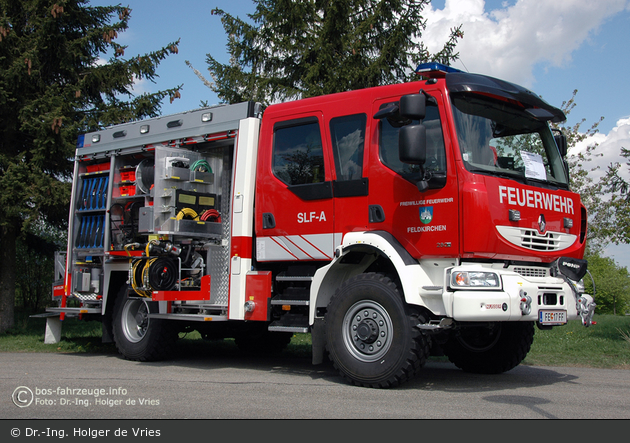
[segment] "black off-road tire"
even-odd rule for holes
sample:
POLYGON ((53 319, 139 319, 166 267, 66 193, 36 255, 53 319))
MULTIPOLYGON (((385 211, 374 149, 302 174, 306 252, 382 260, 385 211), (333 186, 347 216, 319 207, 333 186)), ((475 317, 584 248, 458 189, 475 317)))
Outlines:
POLYGON ((467 372, 482 374, 496 374, 508 371, 519 365, 524 360, 532 345, 534 333, 534 322, 497 322, 491 328, 483 327, 465 328, 453 332, 450 338, 443 346, 444 354, 459 368, 467 372))
POLYGON ((125 359, 139 361, 156 361, 169 357, 172 353, 177 336, 177 331, 169 321, 149 318, 148 314, 155 309, 150 301, 139 298, 127 296, 127 289, 123 285, 115 301, 112 320, 114 341, 119 352, 125 359))
POLYGON ((377 388, 388 388, 397 386, 417 375, 424 364, 429 353, 429 345, 427 339, 416 326, 420 321, 419 317, 406 305, 395 283, 387 277, 381 274, 368 273, 355 276, 342 284, 330 301, 325 318, 326 328, 327 350, 334 366, 347 381, 358 386, 377 388))

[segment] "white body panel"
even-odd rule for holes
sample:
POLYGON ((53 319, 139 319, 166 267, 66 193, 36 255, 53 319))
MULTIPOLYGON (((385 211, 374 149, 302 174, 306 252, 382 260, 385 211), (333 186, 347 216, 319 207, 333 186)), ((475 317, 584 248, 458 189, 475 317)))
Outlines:
MULTIPOLYGON (((260 126, 260 119, 250 118, 241 121, 239 128, 237 142, 235 148, 235 160, 232 191, 232 230, 231 237, 232 247, 235 240, 242 242, 247 238, 251 239, 253 235, 255 179, 256 174, 257 152, 256 145, 258 141, 260 126)), ((236 253, 231 255, 230 266, 230 283, 228 319, 243 320, 245 313, 244 306, 246 299, 246 273, 251 270, 252 261, 250 257, 242 257, 236 253)))

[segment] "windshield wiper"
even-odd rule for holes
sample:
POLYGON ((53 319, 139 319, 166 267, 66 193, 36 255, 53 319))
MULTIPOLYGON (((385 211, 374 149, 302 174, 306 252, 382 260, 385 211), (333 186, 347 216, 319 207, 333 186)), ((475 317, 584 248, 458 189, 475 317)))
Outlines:
POLYGON ((522 179, 525 177, 517 172, 508 172, 504 170, 490 170, 483 168, 477 168, 473 167, 468 169, 471 172, 476 172, 506 178, 518 179, 522 179))
POLYGON ((491 171, 487 169, 477 167, 473 167, 468 169, 469 172, 478 173, 482 173, 488 175, 517 180, 522 183, 529 186, 542 185, 542 187, 551 188, 559 188, 568 189, 568 185, 558 182, 523 176, 525 175, 516 171, 512 172, 504 170, 499 170, 491 171))

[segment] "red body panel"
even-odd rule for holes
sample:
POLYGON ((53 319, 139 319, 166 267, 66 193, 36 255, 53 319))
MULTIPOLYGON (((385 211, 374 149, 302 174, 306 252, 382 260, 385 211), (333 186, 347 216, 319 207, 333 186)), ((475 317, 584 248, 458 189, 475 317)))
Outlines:
POLYGON ((272 273, 269 271, 257 271, 259 272, 248 273, 246 278, 247 290, 247 302, 253 302, 254 310, 245 312, 245 320, 256 321, 269 321, 268 305, 268 301, 271 296, 272 290, 272 273))
POLYGON ((581 203, 578 195, 567 191, 552 191, 525 185, 501 178, 480 176, 478 181, 466 182, 462 187, 463 205, 463 221, 462 226, 464 242, 462 256, 511 260, 551 262, 558 257, 558 252, 533 251, 513 245, 500 236, 495 226, 512 226, 539 232, 539 218, 542 213, 546 223, 545 232, 562 232, 579 237, 573 247, 562 251, 563 256, 580 258, 584 255, 585 243, 579 241, 581 225, 581 203), (510 222, 508 214, 510 209, 520 211, 521 221, 510 222), (571 218, 573 227, 564 228, 564 218, 571 218))
POLYGON ((210 300, 210 288, 211 278, 208 274, 201 277, 201 287, 199 291, 153 291, 152 296, 152 301, 185 301, 210 300))

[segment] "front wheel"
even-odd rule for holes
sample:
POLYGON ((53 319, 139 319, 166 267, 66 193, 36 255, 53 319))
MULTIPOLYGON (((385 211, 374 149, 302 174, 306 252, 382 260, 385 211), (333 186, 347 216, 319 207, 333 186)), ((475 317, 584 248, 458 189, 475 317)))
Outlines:
POLYGON ((450 338, 443 346, 443 350, 451 362, 461 369, 467 372, 485 374, 498 374, 514 368, 524 360, 532 345, 534 333, 534 322, 498 322, 486 327, 484 326, 464 328, 453 332, 450 338))
POLYGON ((166 320, 150 319, 151 305, 147 300, 136 298, 128 298, 126 287, 123 287, 118 295, 114 305, 113 320, 113 334, 115 343, 118 350, 123 357, 130 360, 145 361, 151 361, 160 360, 169 355, 173 348, 177 335, 174 329, 166 320))
POLYGON ((420 321, 410 310, 404 302, 394 282, 384 275, 378 274, 361 274, 350 279, 342 284, 329 303, 326 316, 327 349, 334 365, 343 377, 352 383, 360 386, 385 388, 396 386, 416 375, 425 363, 429 348, 425 336, 415 327, 420 321))

